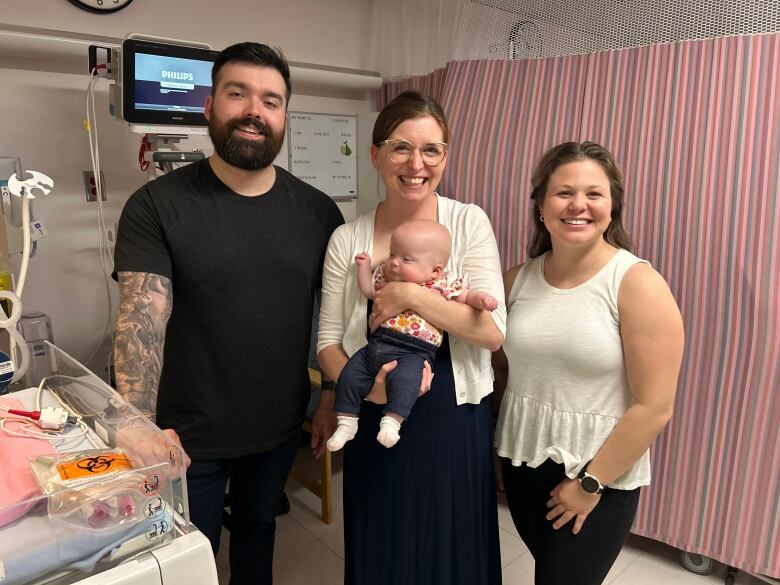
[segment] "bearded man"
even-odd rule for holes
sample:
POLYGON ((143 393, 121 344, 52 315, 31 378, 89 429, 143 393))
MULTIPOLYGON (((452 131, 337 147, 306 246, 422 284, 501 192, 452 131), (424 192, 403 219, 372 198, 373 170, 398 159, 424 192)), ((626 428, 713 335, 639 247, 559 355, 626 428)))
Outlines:
POLYGON ((323 260, 330 235, 344 220, 335 203, 326 195, 272 164, 283 144, 291 89, 288 63, 280 51, 262 44, 245 42, 226 48, 217 56, 212 71, 212 90, 204 109, 215 151, 208 159, 180 168, 145 185, 129 198, 120 218, 115 259, 120 298, 115 349, 116 388, 127 400, 153 419, 186 452, 189 508, 192 521, 209 539, 215 554, 219 547, 224 492, 229 479, 233 522, 230 546, 231 584, 271 584, 276 512, 299 443, 300 431, 311 389, 307 369, 313 301, 320 287, 323 260))

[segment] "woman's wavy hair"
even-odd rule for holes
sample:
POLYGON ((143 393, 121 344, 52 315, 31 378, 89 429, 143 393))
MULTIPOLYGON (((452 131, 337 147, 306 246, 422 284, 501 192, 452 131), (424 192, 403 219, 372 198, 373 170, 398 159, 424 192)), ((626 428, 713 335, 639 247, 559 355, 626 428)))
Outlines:
POLYGON ((610 193, 612 202, 611 221, 604 234, 605 241, 618 248, 631 250, 631 238, 622 221, 622 212, 624 200, 623 176, 612 154, 602 146, 594 142, 568 142, 557 145, 546 152, 537 165, 532 176, 531 209, 531 235, 527 251, 529 258, 534 258, 552 249, 550 234, 540 216, 540 211, 545 198, 550 178, 558 167, 572 162, 592 160, 601 166, 610 182, 610 193))

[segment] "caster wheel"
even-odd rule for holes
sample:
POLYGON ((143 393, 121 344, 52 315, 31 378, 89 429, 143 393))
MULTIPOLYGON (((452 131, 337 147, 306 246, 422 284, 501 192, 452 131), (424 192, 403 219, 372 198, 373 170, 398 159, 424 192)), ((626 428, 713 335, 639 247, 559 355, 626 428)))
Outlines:
POLYGON ((680 553, 680 563, 686 570, 699 575, 710 575, 715 569, 715 562, 710 558, 699 554, 682 551, 680 553))

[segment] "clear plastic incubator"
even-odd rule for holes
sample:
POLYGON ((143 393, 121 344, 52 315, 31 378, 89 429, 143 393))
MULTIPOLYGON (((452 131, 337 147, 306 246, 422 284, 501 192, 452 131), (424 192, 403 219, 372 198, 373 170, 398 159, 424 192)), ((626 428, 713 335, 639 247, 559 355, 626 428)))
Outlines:
POLYGON ((85 367, 53 345, 45 341, 49 360, 48 372, 31 387, 0 396, 0 585, 42 584, 203 585, 217 584, 216 568, 208 540, 189 522, 183 453, 155 425, 85 367))

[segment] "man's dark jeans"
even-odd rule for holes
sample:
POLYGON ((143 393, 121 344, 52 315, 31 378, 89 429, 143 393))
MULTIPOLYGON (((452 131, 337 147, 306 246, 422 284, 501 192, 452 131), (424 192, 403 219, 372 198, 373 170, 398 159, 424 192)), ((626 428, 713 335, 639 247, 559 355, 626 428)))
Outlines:
POLYGON ((230 537, 230 551, 231 585, 272 585, 272 566, 275 535, 275 518, 279 510, 280 500, 301 439, 297 434, 289 440, 267 452, 248 455, 240 458, 193 461, 187 472, 188 497, 191 520, 209 539, 215 556, 219 548, 223 507, 228 479, 230 482, 230 502, 232 523, 230 537))

